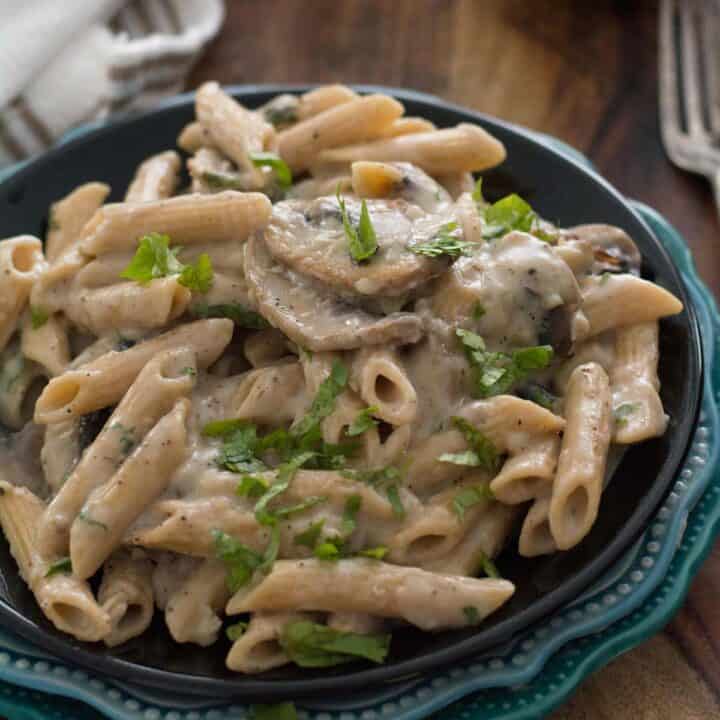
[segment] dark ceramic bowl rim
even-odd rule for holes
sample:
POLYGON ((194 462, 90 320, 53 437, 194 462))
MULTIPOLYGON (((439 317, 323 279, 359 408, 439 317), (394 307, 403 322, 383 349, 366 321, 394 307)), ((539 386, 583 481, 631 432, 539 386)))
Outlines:
MULTIPOLYGON (((703 365, 702 350, 696 313, 684 282, 668 253, 647 224, 620 193, 604 179, 584 164, 539 141, 531 131, 424 93, 399 88, 371 85, 355 85, 359 92, 383 92, 404 100, 422 103, 443 111, 459 115, 458 121, 474 121, 490 128, 501 128, 541 148, 543 152, 556 156, 590 178, 600 191, 608 194, 629 212, 652 240, 657 256, 676 283, 684 306, 691 345, 688 386, 696 389, 689 403, 689 417, 683 418, 685 441, 671 448, 649 492, 603 552, 576 574, 520 612, 471 637, 421 657, 400 661, 389 666, 366 667, 340 675, 302 680, 266 680, 243 676, 231 680, 169 671, 129 662, 120 658, 96 654, 71 639, 51 634, 0 599, 0 623, 24 638, 63 658, 98 673, 103 673, 121 680, 187 694, 221 697, 272 698, 280 699, 307 696, 336 691, 343 691, 406 679, 414 675, 445 666, 504 642, 579 596, 583 590, 599 577, 640 534, 668 491, 675 472, 684 458, 699 414, 703 365)), ((67 147, 85 143, 112 134, 115 128, 131 124, 148 115, 161 114, 192 101, 193 93, 185 93, 167 101, 157 108, 141 115, 133 115, 90 130, 32 161, 0 184, 0 195, 19 188, 38 162, 49 163, 64 153, 67 147)), ((247 99, 267 94, 296 93, 311 89, 312 85, 270 84, 231 86, 227 88, 233 95, 247 99)))

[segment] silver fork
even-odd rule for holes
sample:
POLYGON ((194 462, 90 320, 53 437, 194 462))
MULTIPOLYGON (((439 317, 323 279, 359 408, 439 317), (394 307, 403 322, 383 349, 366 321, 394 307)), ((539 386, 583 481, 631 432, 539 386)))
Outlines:
POLYGON ((659 73, 661 129, 664 146, 672 161, 683 169, 705 175, 713 185, 716 205, 720 214, 720 0, 662 0, 660 11, 660 52, 659 73))

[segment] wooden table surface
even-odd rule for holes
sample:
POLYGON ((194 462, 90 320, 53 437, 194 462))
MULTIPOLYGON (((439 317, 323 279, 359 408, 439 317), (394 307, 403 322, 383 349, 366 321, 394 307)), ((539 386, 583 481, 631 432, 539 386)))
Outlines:
MULTIPOLYGON (((657 3, 650 0, 574 0, 251 0, 227 0, 228 16, 223 30, 191 75, 189 88, 211 78, 223 83, 316 82, 376 83, 417 89, 557 136, 587 154, 609 180, 625 194, 658 208, 678 227, 692 247, 702 277, 716 294, 720 288, 720 228, 706 181, 672 167, 661 147, 657 110, 657 3)), ((553 714, 553 720, 707 720, 720 717, 720 548, 718 544, 697 577, 683 608, 662 634, 621 657, 586 681, 573 697, 553 714)))

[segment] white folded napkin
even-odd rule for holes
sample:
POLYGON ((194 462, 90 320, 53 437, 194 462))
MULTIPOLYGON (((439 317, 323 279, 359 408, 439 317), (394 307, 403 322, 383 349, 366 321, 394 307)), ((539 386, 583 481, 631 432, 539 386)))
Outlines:
POLYGON ((224 17, 223 0, 50 0, 0 0, 0 166, 16 162, 44 150, 71 127, 118 112, 149 106, 164 96, 181 91, 188 72, 206 45, 217 33, 224 17))

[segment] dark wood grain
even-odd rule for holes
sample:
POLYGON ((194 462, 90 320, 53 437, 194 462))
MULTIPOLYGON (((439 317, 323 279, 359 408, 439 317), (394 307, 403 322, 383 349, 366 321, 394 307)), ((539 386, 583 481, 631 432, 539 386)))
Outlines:
MULTIPOLYGON (((210 78, 224 83, 319 82, 375 83, 416 88, 557 136, 586 153, 603 174, 624 193, 658 208, 677 226, 691 245, 701 275, 716 294, 720 289, 720 229, 707 182, 673 167, 663 152, 659 131, 657 92, 657 3, 652 0, 593 0, 354 0, 228 0, 228 18, 221 34, 191 75, 190 88, 210 78)), ((556 716, 560 719, 704 720, 720 716, 720 546, 702 567, 684 606, 663 635, 619 659, 588 681, 556 716)))

